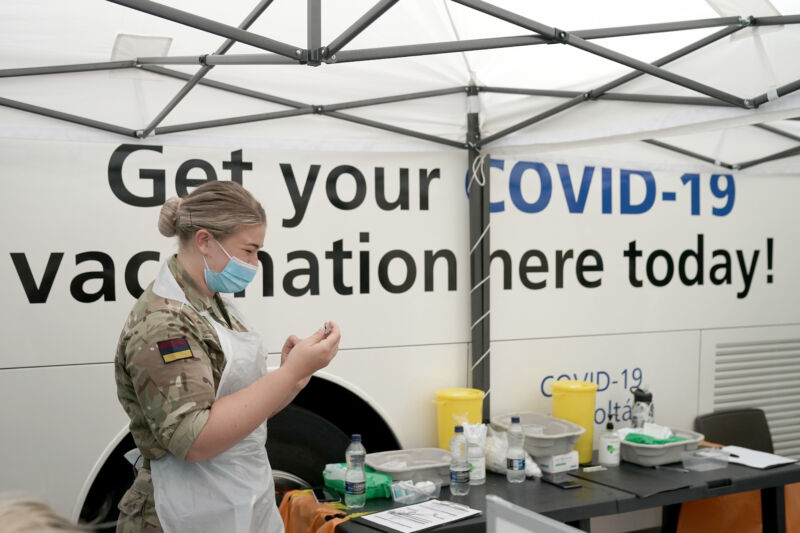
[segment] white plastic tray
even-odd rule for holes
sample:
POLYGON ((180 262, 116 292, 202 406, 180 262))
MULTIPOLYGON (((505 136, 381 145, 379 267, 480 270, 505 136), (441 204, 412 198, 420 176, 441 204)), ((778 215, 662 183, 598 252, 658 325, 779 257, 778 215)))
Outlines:
POLYGON ((396 450, 366 454, 365 463, 377 471, 385 473, 391 476, 393 481, 399 481, 403 480, 440 482, 445 486, 449 485, 450 474, 449 470, 451 458, 450 452, 439 448, 418 448, 412 449, 396 450))
POLYGON ((703 434, 687 430, 670 428, 675 436, 684 438, 687 440, 658 445, 635 443, 621 440, 621 459, 642 466, 657 466, 681 461, 683 452, 696 449, 700 441, 704 439, 703 434))
MULTIPOLYGON (((572 450, 580 437, 585 431, 583 427, 572 422, 540 413, 530 412, 514 413, 514 416, 519 416, 525 435, 524 449, 531 455, 535 457, 544 457, 566 453, 572 450)), ((494 416, 491 420, 491 424, 496 430, 507 431, 511 424, 511 415, 494 416)))

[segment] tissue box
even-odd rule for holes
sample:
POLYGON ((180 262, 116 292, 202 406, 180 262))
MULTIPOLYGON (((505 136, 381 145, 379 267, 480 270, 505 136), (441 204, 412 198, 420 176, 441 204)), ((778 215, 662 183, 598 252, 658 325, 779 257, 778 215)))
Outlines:
POLYGON ((535 457, 536 462, 542 471, 542 472, 551 474, 574 470, 578 468, 578 452, 574 450, 566 453, 556 455, 539 457, 535 457))

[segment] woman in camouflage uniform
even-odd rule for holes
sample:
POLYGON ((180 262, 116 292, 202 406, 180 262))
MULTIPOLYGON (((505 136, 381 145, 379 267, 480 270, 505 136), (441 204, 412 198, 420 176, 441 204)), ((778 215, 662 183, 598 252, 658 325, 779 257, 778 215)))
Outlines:
POLYGON ((254 276, 258 265, 257 252, 263 245, 267 220, 260 203, 238 183, 216 181, 203 184, 183 199, 171 198, 162 206, 158 230, 167 237, 178 235, 179 251, 162 265, 161 272, 136 302, 121 333, 116 354, 115 367, 118 397, 129 417, 131 434, 144 459, 132 486, 120 502, 119 533, 185 532, 283 532, 283 525, 275 507, 273 482, 265 448, 267 419, 287 405, 306 384, 314 372, 326 366, 337 352, 340 333, 337 324, 330 322, 305 340, 291 335, 283 346, 280 368, 268 374, 261 338, 248 327, 231 298, 219 293, 240 292, 254 276))

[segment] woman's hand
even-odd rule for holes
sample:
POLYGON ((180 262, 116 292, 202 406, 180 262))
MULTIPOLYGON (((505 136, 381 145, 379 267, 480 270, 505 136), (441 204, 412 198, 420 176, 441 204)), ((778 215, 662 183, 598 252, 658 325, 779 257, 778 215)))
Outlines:
POLYGON ((287 338, 281 353, 281 366, 286 366, 298 375, 298 382, 302 383, 301 388, 305 386, 313 373, 327 366, 338 352, 338 346, 341 336, 338 325, 334 322, 326 322, 329 331, 324 326, 305 339, 301 339, 294 335, 287 338))
MULTIPOLYGON (((290 335, 285 342, 281 352, 281 366, 284 366, 292 349, 299 343, 301 339, 295 335, 290 335)), ((299 380, 296 384, 292 394, 295 395, 307 385, 310 380, 311 374, 299 380)))

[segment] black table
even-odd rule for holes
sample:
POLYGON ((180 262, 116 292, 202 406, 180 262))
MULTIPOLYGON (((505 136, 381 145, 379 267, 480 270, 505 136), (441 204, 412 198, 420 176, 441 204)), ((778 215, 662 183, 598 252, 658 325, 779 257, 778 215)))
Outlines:
POLYGON ((618 513, 662 506, 662 532, 674 531, 677 526, 677 518, 681 503, 754 490, 761 490, 762 520, 764 531, 782 533, 786 531, 785 520, 784 485, 800 481, 800 466, 796 463, 762 470, 730 463, 727 468, 700 472, 682 472, 668 469, 675 467, 680 467, 680 463, 661 469, 642 467, 624 461, 619 467, 602 472, 586 473, 580 470, 570 475, 584 480, 626 490, 641 495, 631 499, 618 500, 618 513), (648 487, 647 478, 654 480, 648 487), (659 487, 667 490, 658 491, 659 487))
MULTIPOLYGON (((494 494, 508 501, 588 531, 590 518, 618 513, 619 500, 634 499, 634 495, 617 489, 588 481, 582 482, 584 486, 577 489, 563 489, 544 483, 537 479, 529 479, 522 483, 514 484, 508 482, 504 476, 488 472, 486 484, 471 486, 469 494, 465 496, 452 496, 447 487, 443 487, 439 499, 462 503, 472 508, 485 511, 486 505, 485 498, 487 494, 494 494)), ((435 528, 437 532, 486 533, 485 515, 472 517, 435 528)), ((337 532, 348 533, 375 533, 375 529, 349 520, 336 527, 337 532)), ((381 511, 402 506, 393 504, 391 498, 367 501, 366 511, 381 511)))
MULTIPOLYGON (((761 490, 763 529, 767 531, 785 533, 784 485, 800 481, 800 464, 793 464, 762 470, 731 464, 727 468, 702 472, 681 472, 667 469, 642 467, 624 461, 620 466, 603 472, 585 473, 582 468, 569 474, 580 479, 584 486, 578 489, 561 489, 534 479, 518 484, 509 484, 503 476, 487 472, 486 484, 471 487, 467 496, 451 496, 447 487, 443 488, 440 498, 465 504, 485 512, 485 496, 491 493, 516 504, 589 532, 589 518, 659 507, 663 509, 662 531, 675 531, 680 503, 753 490, 761 490), (647 496, 637 496, 636 491, 647 496)), ((485 517, 480 515, 438 527, 436 532, 482 533, 486 531, 485 517)), ((336 527, 338 533, 374 533, 375 529, 349 520, 336 527)), ((365 511, 380 511, 398 507, 390 499, 368 500, 365 511)))

